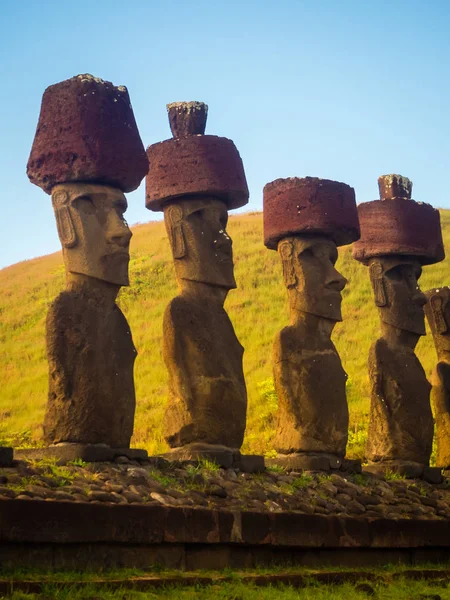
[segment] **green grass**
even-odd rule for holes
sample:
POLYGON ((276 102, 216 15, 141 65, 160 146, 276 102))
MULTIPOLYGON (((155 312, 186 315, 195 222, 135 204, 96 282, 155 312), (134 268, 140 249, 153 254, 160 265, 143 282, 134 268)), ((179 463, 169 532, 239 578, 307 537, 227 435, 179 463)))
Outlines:
MULTIPOLYGON (((50 303, 64 287, 64 270, 60 252, 17 264, 0 271, 0 390, 0 438, 17 446, 40 445, 47 390, 47 366, 45 356, 45 316, 50 303)), ((244 364, 249 399, 247 427, 243 451, 271 456, 277 400, 273 389, 271 355, 273 340, 277 332, 287 324, 288 314, 286 290, 283 285, 280 260, 276 252, 267 250, 263 245, 261 212, 231 216, 228 228, 234 242, 235 271, 238 289, 230 292, 226 305, 238 336, 245 349, 244 364)), ((138 354, 135 370, 137 405, 133 446, 144 448, 153 454, 167 449, 162 434, 162 422, 167 390, 167 376, 161 354, 162 320, 165 307, 177 291, 169 246, 163 223, 149 223, 134 227, 131 249, 130 275, 131 287, 121 290, 119 303, 130 324, 138 354)), ((350 247, 340 248, 338 268, 349 281, 343 293, 343 322, 336 326, 333 337, 349 377, 347 388, 350 416, 348 457, 363 457, 369 409, 369 383, 366 363, 370 345, 378 335, 379 321, 370 286, 367 269, 352 259, 350 247)), ((440 264, 424 268, 420 284, 424 290, 450 283, 450 251, 449 257, 440 264)), ((436 360, 432 337, 427 336, 419 342, 417 352, 429 377, 436 360)), ((445 243, 448 249, 450 242, 450 211, 443 210, 441 216, 445 243)))
POLYGON ((43 586, 42 594, 28 593, 17 590, 8 597, 14 600, 72 600, 146 600, 156 598, 168 600, 204 600, 213 598, 217 600, 276 600, 280 598, 287 600, 360 600, 372 597, 381 600, 408 600, 424 598, 450 600, 450 593, 448 583, 401 578, 384 582, 371 582, 369 576, 367 582, 351 583, 343 583, 339 585, 326 585, 309 579, 304 587, 294 587, 289 585, 275 584, 261 587, 249 582, 243 582, 237 575, 226 582, 217 581, 211 584, 183 586, 181 583, 160 588, 149 588, 145 591, 133 590, 130 583, 116 589, 89 583, 83 586, 76 586, 67 581, 61 584, 48 583, 43 586))
POLYGON ((73 571, 45 571, 33 569, 0 570, 0 580, 9 582, 16 591, 8 597, 18 600, 88 600, 140 600, 158 598, 169 600, 185 599, 250 600, 303 599, 335 600, 360 599, 372 597, 381 600, 407 600, 438 597, 444 600, 450 600, 449 581, 449 571, 447 565, 428 565, 422 564, 413 568, 408 565, 389 565, 382 567, 361 569, 335 568, 310 569, 298 566, 261 567, 247 571, 236 570, 183 572, 155 568, 150 570, 122 569, 77 572, 73 571), (291 576, 296 582, 296 587, 261 580, 262 576, 291 576), (26 593, 17 588, 20 582, 41 582, 41 594, 26 593), (164 587, 154 587, 150 582, 164 580, 164 587), (260 578, 260 586, 250 579, 255 576, 260 578), (341 583, 330 584, 333 579, 341 583))

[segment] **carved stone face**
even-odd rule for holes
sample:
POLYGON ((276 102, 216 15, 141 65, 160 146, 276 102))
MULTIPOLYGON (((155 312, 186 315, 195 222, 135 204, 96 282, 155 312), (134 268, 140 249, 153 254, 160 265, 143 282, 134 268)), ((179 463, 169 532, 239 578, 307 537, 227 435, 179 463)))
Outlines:
POLYGON ((215 198, 188 199, 184 198, 177 203, 172 203, 165 207, 164 212, 166 228, 170 239, 174 258, 177 277, 180 281, 189 280, 229 289, 236 289, 232 251, 232 241, 226 231, 228 216, 227 208, 225 203, 215 198))
POLYGON ((327 238, 319 236, 310 237, 302 236, 296 236, 282 239, 278 245, 278 251, 282 260, 285 283, 291 297, 291 305, 297 310, 336 321, 342 321, 341 306, 342 297, 341 292, 346 284, 346 279, 336 270, 335 265, 338 255, 336 244, 327 238))
POLYGON ((375 298, 375 302, 378 307, 381 320, 386 323, 403 330, 420 335, 425 335, 424 311, 423 307, 427 300, 425 295, 421 292, 418 283, 422 270, 420 263, 413 258, 405 257, 382 257, 373 259, 369 262, 370 276, 375 298))
POLYGON ((128 270, 129 258, 129 245, 132 234, 123 216, 127 208, 127 201, 122 191, 113 187, 93 184, 69 183, 55 186, 52 191, 52 201, 57 223, 59 236, 63 247, 63 255, 67 271, 82 274, 120 286, 129 285, 128 270))

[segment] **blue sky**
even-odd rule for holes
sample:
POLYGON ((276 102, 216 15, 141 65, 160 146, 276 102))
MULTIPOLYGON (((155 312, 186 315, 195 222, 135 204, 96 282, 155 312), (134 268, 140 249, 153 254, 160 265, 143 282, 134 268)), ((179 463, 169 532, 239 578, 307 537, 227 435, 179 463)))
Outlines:
MULTIPOLYGON (((358 203, 378 197, 377 176, 395 171, 414 180, 413 198, 450 209, 450 193, 447 176, 450 160, 450 2, 446 0, 265 0, 173 0, 165 2, 153 0, 76 0, 1 0, 0 5, 0 174, 2 186, 0 233, 0 267, 60 249, 49 196, 28 181, 25 170, 38 118, 42 93, 47 86, 80 73, 89 73, 128 87, 144 146, 170 137, 165 103, 181 100, 200 100, 209 103, 208 133, 229 137, 236 143, 244 162, 251 195, 249 205, 242 210, 261 210, 263 185, 279 177, 308 175, 340 180, 355 187, 358 203)), ((127 218, 131 224, 161 217, 144 209, 144 185, 128 196, 129 208, 127 218)))

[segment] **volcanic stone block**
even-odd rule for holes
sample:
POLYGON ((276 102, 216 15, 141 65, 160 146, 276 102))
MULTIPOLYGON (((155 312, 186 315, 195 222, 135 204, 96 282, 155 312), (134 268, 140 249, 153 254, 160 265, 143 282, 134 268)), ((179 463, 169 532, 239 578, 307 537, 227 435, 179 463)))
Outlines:
POLYGON ((147 461, 148 457, 146 450, 125 448, 113 448, 100 444, 89 444, 64 443, 44 448, 36 448, 16 450, 16 458, 22 460, 29 460, 56 459, 58 465, 63 465, 79 459, 85 462, 110 462, 115 460, 119 457, 125 457, 131 460, 147 461))
POLYGON ((134 423, 135 397, 133 369, 136 353, 127 321, 113 299, 90 283, 96 281, 87 279, 86 283, 72 287, 60 294, 50 307, 47 318, 47 353, 49 365, 49 386, 48 401, 44 424, 44 438, 47 443, 73 442, 85 444, 106 444, 114 448, 129 447, 134 423))
POLYGON ((428 466, 432 448, 433 422, 429 399, 430 385, 414 350, 419 339, 425 332, 423 307, 427 300, 419 288, 418 281, 421 274, 421 265, 441 261, 444 256, 438 211, 429 205, 410 200, 412 184, 408 179, 397 175, 380 176, 379 183, 381 200, 360 204, 358 208, 361 227, 361 239, 353 246, 353 256, 368 266, 375 300, 381 321, 381 337, 371 348, 369 358, 369 371, 371 386, 371 407, 366 457, 375 464, 380 463, 380 469, 386 469, 392 462, 405 464, 405 469, 412 463, 421 467, 428 466))
POLYGON ((148 170, 148 161, 136 124, 127 89, 87 74, 80 75, 48 87, 43 96, 39 121, 27 168, 29 180, 49 193, 56 184, 77 181, 100 183, 116 187, 127 193, 137 188, 148 170))
POLYGON ((146 207, 154 211, 160 211, 164 203, 187 195, 212 197, 223 200, 230 210, 247 204, 249 194, 242 161, 237 149, 232 141, 226 138, 210 135, 191 135, 183 138, 171 139, 149 146, 147 152, 150 167, 146 182, 146 207))
POLYGON ((346 184, 308 177, 275 180, 264 187, 264 243, 269 248, 278 250, 282 262, 284 282, 288 291, 290 310, 290 324, 276 336, 273 351, 274 383, 278 399, 276 434, 272 445, 278 452, 277 461, 282 465, 305 469, 324 470, 341 467, 345 455, 348 432, 348 410, 346 398, 346 375, 331 337, 335 323, 342 320, 341 307, 341 293, 347 281, 336 269, 337 245, 346 244, 358 238, 359 229, 354 190, 346 184))
POLYGON ((412 348, 394 346, 382 337, 372 346, 369 357, 369 372, 372 390, 369 429, 366 455, 369 460, 376 462, 383 460, 400 460, 414 462, 428 466, 432 448, 433 430, 433 420, 429 402, 430 386, 420 362, 412 348))
POLYGON ((242 366, 243 349, 236 337, 232 324, 221 303, 208 296, 208 287, 204 291, 199 285, 199 298, 183 294, 173 299, 166 310, 163 326, 163 356, 169 372, 169 400, 164 419, 165 439, 173 449, 197 442, 225 446, 236 450, 242 445, 245 429, 247 402, 246 388, 242 366))
POLYGON ((189 135, 203 135, 205 131, 208 111, 208 106, 203 102, 175 102, 167 105, 170 127, 174 138, 178 138, 185 137, 189 135))
POLYGON ((335 242, 337 246, 348 244, 358 239, 360 234, 354 189, 346 184, 329 180, 310 177, 278 179, 264 186, 264 243, 268 248, 276 250, 280 240, 291 235, 322 235, 328 237, 335 242))
POLYGON ((438 361, 432 375, 432 386, 431 398, 434 409, 437 448, 436 457, 436 464, 446 468, 450 467, 450 288, 446 286, 425 292, 429 302, 425 305, 425 313, 433 335, 438 361))
POLYGON ((443 260, 445 256, 441 231, 439 211, 428 204, 420 203, 410 199, 412 184, 406 177, 388 175, 379 178, 379 183, 381 199, 359 204, 358 209, 361 231, 361 238, 353 246, 353 257, 362 262, 367 261, 372 257, 388 255, 396 255, 416 257, 422 265, 432 264, 443 260))
POLYGON ((180 294, 170 302, 165 312, 163 327, 163 356, 169 375, 169 400, 164 419, 165 438, 172 450, 169 455, 183 459, 211 457, 224 466, 232 466, 242 443, 245 429, 247 397, 242 365, 243 349, 236 337, 232 324, 223 306, 229 290, 236 287, 234 275, 231 240, 226 231, 228 209, 244 205, 248 200, 248 190, 241 159, 232 141, 225 138, 202 135, 206 120, 206 105, 199 103, 175 103, 168 106, 169 118, 174 138, 151 146, 147 150, 151 168, 147 177, 147 209, 164 210, 164 219, 172 250, 180 294))
POLYGON ((264 457, 257 455, 242 455, 238 449, 228 447, 223 445, 193 442, 174 449, 163 455, 164 459, 169 461, 184 462, 192 463, 200 461, 205 459, 216 464, 225 469, 233 468, 238 469, 242 472, 251 473, 263 472, 265 468, 264 457))
POLYGON ((381 200, 389 200, 397 198, 411 199, 412 189, 412 182, 406 177, 395 174, 391 174, 378 177, 378 185, 381 200))

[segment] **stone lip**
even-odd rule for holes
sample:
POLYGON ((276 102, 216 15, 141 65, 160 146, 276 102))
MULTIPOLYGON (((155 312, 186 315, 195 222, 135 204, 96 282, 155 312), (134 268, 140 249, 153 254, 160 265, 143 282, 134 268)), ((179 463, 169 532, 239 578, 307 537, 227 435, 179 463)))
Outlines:
POLYGON ((0 542, 25 543, 79 544, 94 543, 172 544, 189 543, 213 545, 218 544, 270 545, 275 547, 328 548, 402 548, 449 547, 450 521, 426 521, 375 519, 363 519, 333 516, 310 515, 295 513, 276 513, 264 515, 253 512, 231 512, 202 509, 158 506, 114 506, 77 503, 9 500, 2 500, 0 504, 0 542))
POLYGON ((353 245, 352 252, 355 259, 361 262, 367 262, 371 257, 395 255, 415 257, 423 265, 432 264, 442 261, 445 256, 440 223, 439 211, 430 205, 403 198, 395 198, 388 200, 376 200, 360 204, 358 208, 359 219, 361 228, 361 238, 353 245))
POLYGON ((146 208, 155 211, 161 211, 165 203, 183 196, 211 196, 224 201, 230 210, 247 205, 249 194, 242 160, 234 143, 227 138, 209 135, 190 135, 186 137, 166 140, 149 146, 147 152, 150 167, 146 180, 146 208))
POLYGON ((354 189, 346 184, 330 180, 311 177, 301 178, 278 179, 267 184, 264 188, 263 194, 264 216, 264 244, 270 249, 276 250, 280 240, 288 236, 302 234, 322 235, 330 237, 338 246, 349 244, 359 238, 360 233, 354 189))
POLYGON ((17 460, 32 460, 55 459, 60 466, 72 461, 79 460, 86 462, 114 461, 119 457, 125 457, 131 460, 146 460, 148 457, 147 451, 141 449, 121 448, 112 448, 108 446, 99 444, 64 443, 43 448, 33 448, 17 450, 15 455, 17 460))
POLYGON ((117 86, 90 75, 79 75, 48 87, 44 92, 38 124, 27 167, 27 174, 30 181, 49 193, 56 184, 79 181, 104 184, 119 188, 124 192, 131 192, 137 188, 148 171, 148 162, 135 120, 127 88, 123 86, 117 86))
POLYGON ((264 472, 265 464, 264 457, 259 455, 247 455, 241 454, 240 450, 236 448, 230 448, 226 446, 201 443, 193 443, 177 448, 173 448, 167 453, 161 456, 168 461, 186 462, 207 460, 216 464, 225 469, 233 468, 248 473, 264 472))

